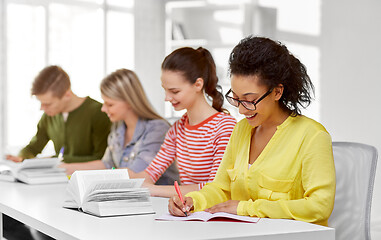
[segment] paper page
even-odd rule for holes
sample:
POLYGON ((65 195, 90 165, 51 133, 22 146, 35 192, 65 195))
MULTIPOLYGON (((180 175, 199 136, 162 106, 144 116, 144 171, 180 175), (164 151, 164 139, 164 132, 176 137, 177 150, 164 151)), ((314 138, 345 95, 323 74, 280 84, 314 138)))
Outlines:
POLYGON ((70 178, 68 185, 66 189, 67 193, 71 193, 66 195, 68 198, 72 197, 73 199, 77 204, 78 208, 81 207, 82 200, 82 196, 80 192, 79 181, 78 183, 77 174, 78 176, 77 172, 74 172, 70 178))
POLYGON ((207 221, 209 218, 211 214, 212 213, 202 212, 193 212, 195 213, 190 213, 189 212, 188 217, 182 217, 174 216, 168 213, 163 214, 163 215, 158 218, 156 218, 156 220, 160 220, 177 221, 188 221, 192 220, 207 221))
POLYGON ((98 190, 92 193, 88 196, 87 201, 106 201, 123 200, 127 200, 136 201, 133 199, 145 201, 149 200, 150 194, 149 195, 149 190, 145 188, 130 188, 130 189, 108 190, 98 190))
POLYGON ((130 189, 108 190, 104 189, 102 190, 98 190, 92 193, 86 198, 86 202, 94 201, 98 202, 107 201, 113 201, 122 200, 128 202, 150 202, 150 194, 148 189, 144 188, 130 188, 130 189))
POLYGON ((247 216, 242 216, 234 214, 232 214, 224 212, 216 212, 218 213, 211 214, 209 218, 209 220, 217 220, 217 217, 219 220, 223 220, 219 218, 223 218, 231 219, 235 220, 245 222, 255 223, 259 221, 260 218, 253 217, 247 216))
POLYGON ((33 159, 26 159, 22 162, 17 165, 16 166, 16 170, 19 171, 23 169, 27 169, 44 168, 52 168, 59 164, 59 162, 60 162, 58 158, 35 158, 33 159))
POLYGON ((222 212, 215 213, 213 214, 208 212, 202 211, 201 212, 197 212, 191 213, 186 217, 179 217, 171 215, 168 213, 164 214, 158 218, 155 219, 158 220, 179 221, 189 221, 194 220, 207 221, 211 220, 216 219, 224 221, 229 221, 233 220, 245 222, 255 223, 259 221, 259 218, 252 217, 246 216, 241 216, 233 214, 222 212))
POLYGON ((93 182, 88 186, 84 195, 86 200, 87 199, 89 195, 95 191, 101 190, 110 191, 120 189, 135 189, 140 188, 144 180, 145 179, 117 179, 115 180, 98 180, 94 182, 93 182))
POLYGON ((19 170, 18 176, 21 175, 23 175, 29 177, 39 177, 58 176, 66 176, 65 169, 61 168, 47 168, 45 169, 24 169, 20 171, 19 170))
POLYGON ((86 191, 94 182, 108 180, 118 180, 129 179, 128 173, 127 169, 117 169, 113 170, 87 170, 75 171, 71 177, 70 182, 69 180, 69 185, 72 185, 73 189, 74 187, 78 193, 78 194, 80 201, 80 205, 82 205, 86 191))

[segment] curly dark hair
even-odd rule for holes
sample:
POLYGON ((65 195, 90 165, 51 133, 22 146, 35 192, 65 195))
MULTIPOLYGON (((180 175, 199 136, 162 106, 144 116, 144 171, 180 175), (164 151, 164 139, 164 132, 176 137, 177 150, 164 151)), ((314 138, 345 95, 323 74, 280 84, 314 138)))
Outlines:
POLYGON ((288 51, 287 47, 280 43, 264 37, 248 36, 240 41, 238 45, 234 47, 230 55, 229 62, 229 75, 239 75, 250 76, 255 75, 259 77, 260 84, 264 84, 270 88, 276 87, 280 84, 284 86, 283 94, 279 101, 284 107, 291 111, 293 116, 300 115, 301 113, 299 106, 305 108, 309 106, 312 100, 311 93, 314 94, 314 87, 307 73, 306 67, 294 56, 288 51))

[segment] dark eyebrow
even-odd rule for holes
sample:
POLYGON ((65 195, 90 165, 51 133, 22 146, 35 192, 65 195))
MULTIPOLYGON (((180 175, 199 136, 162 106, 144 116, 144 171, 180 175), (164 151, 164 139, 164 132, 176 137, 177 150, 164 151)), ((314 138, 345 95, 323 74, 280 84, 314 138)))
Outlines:
MULTIPOLYGON (((258 93, 252 93, 248 92, 250 93, 244 93, 243 96, 254 95, 258 95, 258 93)), ((232 93, 236 95, 238 94, 234 93, 233 89, 232 92, 232 93)))

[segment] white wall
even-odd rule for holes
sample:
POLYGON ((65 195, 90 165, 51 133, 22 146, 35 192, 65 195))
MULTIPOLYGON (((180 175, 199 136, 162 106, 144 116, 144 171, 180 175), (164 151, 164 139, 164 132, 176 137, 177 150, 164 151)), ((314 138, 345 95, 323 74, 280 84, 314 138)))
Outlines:
POLYGON ((160 0, 140 0, 135 2, 135 71, 140 79, 147 95, 154 108, 164 117, 164 92, 161 87, 160 75, 161 73, 161 63, 164 59, 165 55, 165 8, 164 1, 160 0))
MULTIPOLYGON (((381 89, 381 13, 381 1, 371 0, 358 1, 354 0, 324 0, 322 4, 321 61, 321 77, 320 81, 321 95, 321 121, 331 134, 334 141, 354 141, 374 145, 381 154, 381 101, 378 94, 381 89)), ((379 158, 372 209, 372 239, 381 239, 381 163, 379 158)))

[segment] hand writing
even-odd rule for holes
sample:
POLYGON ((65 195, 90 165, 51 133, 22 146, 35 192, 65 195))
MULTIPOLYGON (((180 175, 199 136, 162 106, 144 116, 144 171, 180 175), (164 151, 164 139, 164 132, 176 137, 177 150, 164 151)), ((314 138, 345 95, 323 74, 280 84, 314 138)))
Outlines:
POLYGON ((193 209, 193 199, 189 197, 184 197, 184 205, 178 196, 174 196, 169 199, 168 208, 169 213, 175 216, 186 216, 185 213, 186 212, 187 213, 191 210, 193 209))

